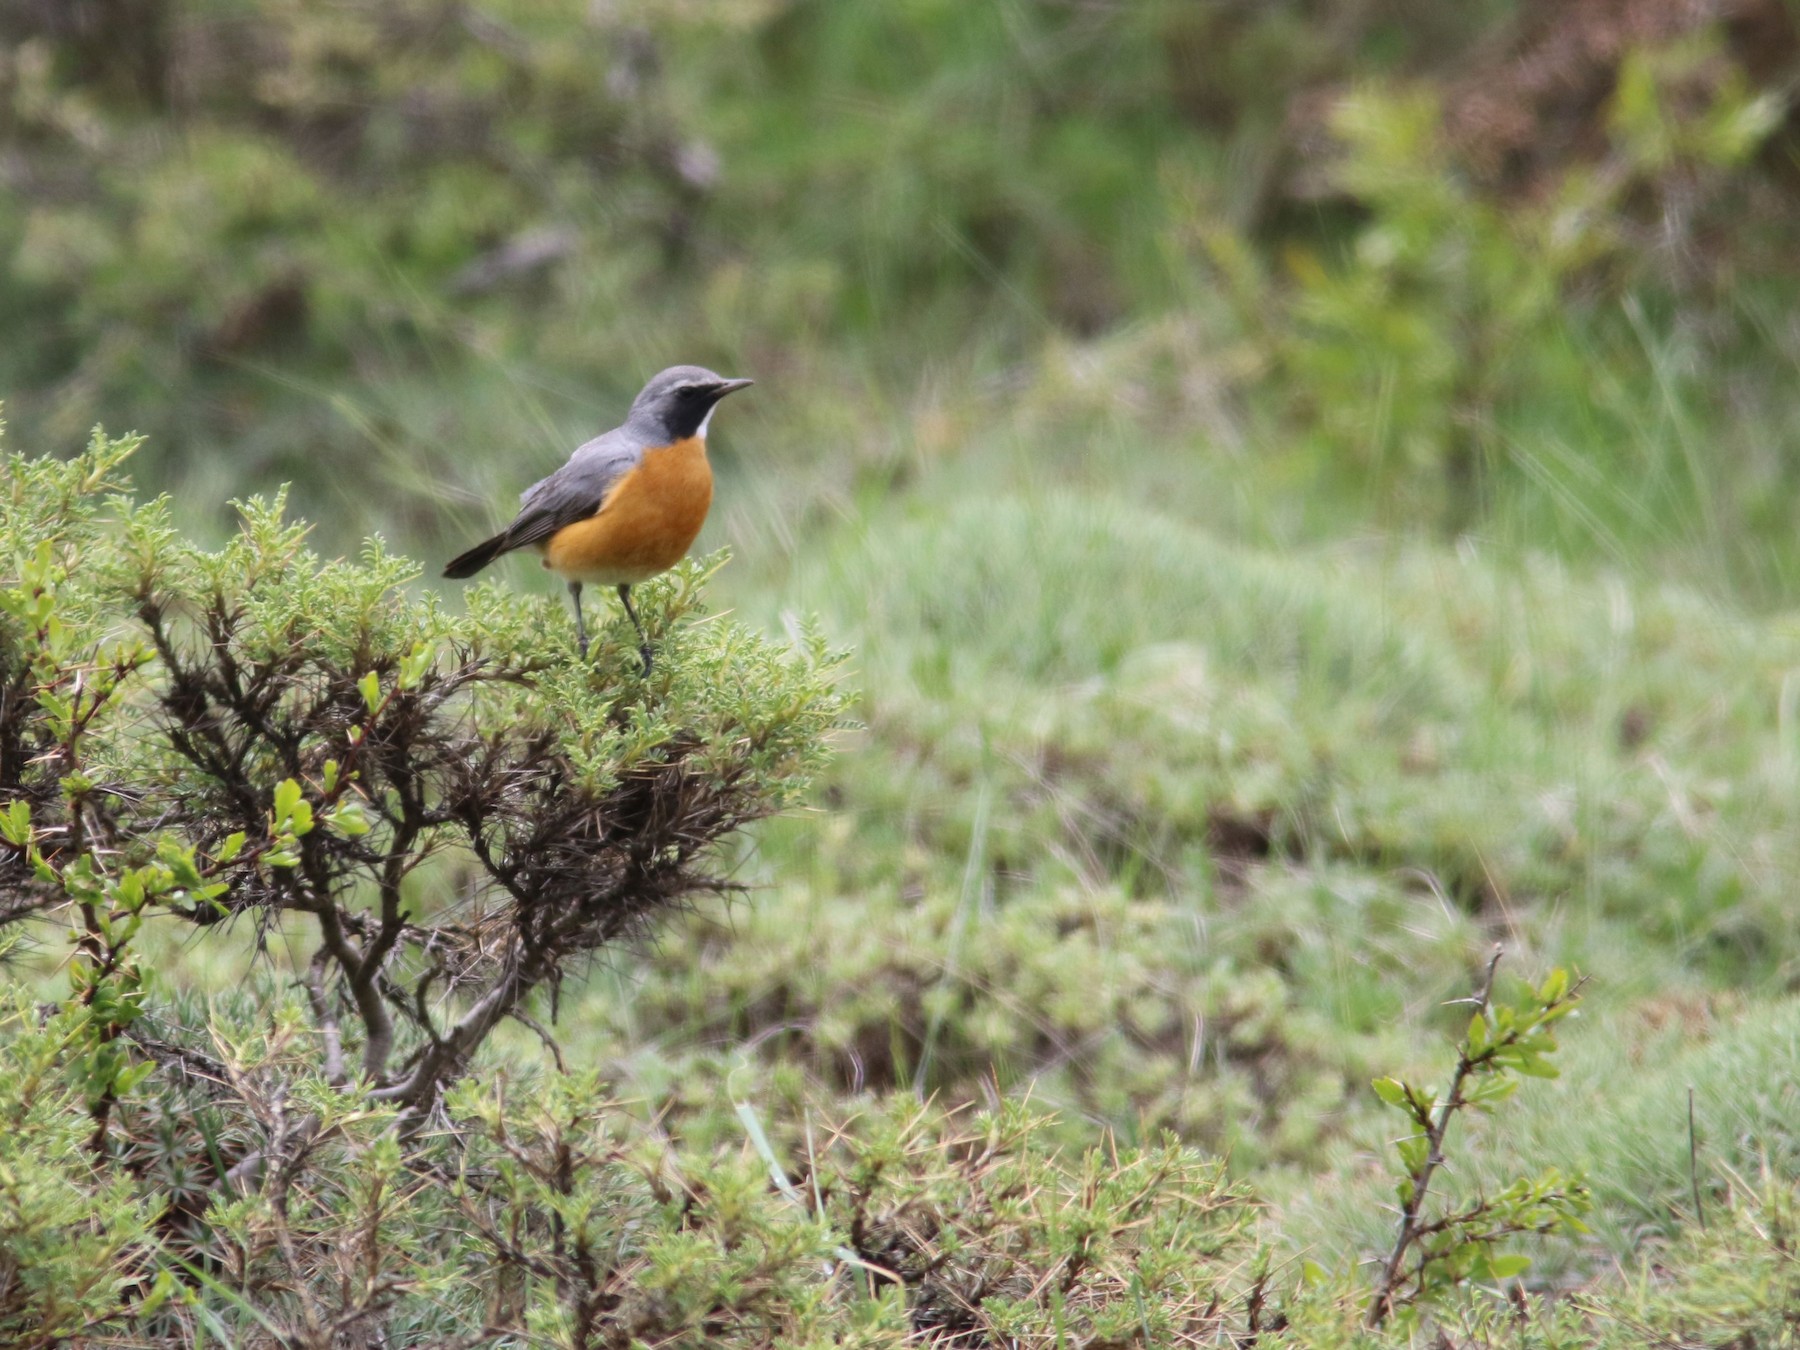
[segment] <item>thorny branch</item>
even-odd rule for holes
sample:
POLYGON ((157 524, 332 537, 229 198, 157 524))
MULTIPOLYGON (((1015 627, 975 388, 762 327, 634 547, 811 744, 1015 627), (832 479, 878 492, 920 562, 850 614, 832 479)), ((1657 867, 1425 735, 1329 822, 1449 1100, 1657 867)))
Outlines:
POLYGON ((1545 1059, 1556 1047, 1549 1026, 1574 1010, 1586 979, 1571 981, 1566 971, 1556 970, 1518 1006, 1493 1008, 1493 987, 1502 950, 1496 946, 1473 997, 1457 1001, 1473 1008, 1447 1091, 1441 1097, 1393 1079, 1378 1080, 1374 1086, 1385 1101, 1409 1115, 1418 1133, 1395 1143, 1403 1171, 1399 1189, 1402 1204, 1393 1246, 1379 1273, 1364 1319, 1368 1327, 1380 1327, 1402 1300, 1401 1289, 1413 1287, 1412 1299, 1422 1298, 1434 1271, 1473 1251, 1486 1251, 1500 1238, 1526 1232, 1581 1231, 1577 1213, 1586 1206, 1586 1192, 1579 1182, 1567 1183, 1553 1170, 1533 1184, 1522 1180, 1498 1196, 1428 1221, 1423 1215, 1434 1178, 1444 1163, 1444 1140, 1455 1115, 1466 1108, 1485 1109, 1516 1086, 1516 1074, 1554 1076, 1545 1059))
MULTIPOLYGON (((1377 1280, 1366 1318, 1368 1326, 1379 1327, 1390 1314, 1408 1251, 1424 1234, 1421 1216, 1432 1179, 1444 1160, 1442 1146, 1447 1129, 1456 1112, 1466 1104, 1463 1094, 1466 1082, 1479 1061, 1471 1056, 1465 1039, 1448 1089, 1435 1114, 1425 1125, 1426 1158, 1402 1207, 1394 1244, 1377 1280)), ((1496 946, 1486 967, 1481 984, 1470 1001, 1477 1017, 1485 1014, 1491 999, 1496 970, 1504 951, 1496 946)))

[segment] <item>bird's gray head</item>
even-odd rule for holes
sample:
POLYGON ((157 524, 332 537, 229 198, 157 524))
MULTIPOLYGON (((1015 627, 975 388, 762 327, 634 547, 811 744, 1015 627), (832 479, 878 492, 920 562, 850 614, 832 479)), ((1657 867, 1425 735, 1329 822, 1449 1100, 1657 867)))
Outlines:
POLYGON ((708 369, 691 365, 681 365, 665 369, 652 378, 634 400, 628 420, 667 443, 697 435, 704 436, 712 412, 719 399, 754 382, 748 379, 727 379, 708 369))

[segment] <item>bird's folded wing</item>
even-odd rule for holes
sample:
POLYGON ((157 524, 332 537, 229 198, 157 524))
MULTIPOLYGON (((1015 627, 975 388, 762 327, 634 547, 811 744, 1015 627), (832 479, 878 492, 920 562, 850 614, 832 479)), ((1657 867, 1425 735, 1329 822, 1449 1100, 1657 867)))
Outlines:
POLYGON ((563 466, 522 493, 520 513, 504 533, 508 549, 524 547, 544 541, 567 526, 597 514, 611 489, 642 460, 643 446, 624 439, 615 431, 581 446, 563 466))

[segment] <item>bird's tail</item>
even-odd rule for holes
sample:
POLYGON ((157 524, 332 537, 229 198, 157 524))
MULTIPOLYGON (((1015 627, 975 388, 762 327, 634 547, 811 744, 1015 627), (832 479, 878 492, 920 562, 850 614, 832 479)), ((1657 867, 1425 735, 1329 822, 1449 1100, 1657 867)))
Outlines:
POLYGON ((509 548, 506 533, 502 532, 480 543, 455 557, 446 565, 443 575, 448 578, 459 579, 470 577, 485 567, 509 548))

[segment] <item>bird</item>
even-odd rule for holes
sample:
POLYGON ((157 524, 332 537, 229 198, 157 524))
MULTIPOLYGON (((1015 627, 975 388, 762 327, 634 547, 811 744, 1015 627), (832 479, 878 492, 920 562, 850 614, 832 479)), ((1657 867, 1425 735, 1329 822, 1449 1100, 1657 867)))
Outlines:
POLYGON ((455 557, 444 568, 445 578, 469 578, 506 553, 529 546, 541 553, 543 565, 566 583, 575 614, 578 650, 585 661, 590 646, 580 600, 585 583, 614 586, 639 638, 645 678, 654 668, 651 647, 630 597, 631 587, 675 566, 688 551, 706 519, 714 490, 706 449, 706 435, 718 402, 755 381, 723 377, 697 365, 676 365, 655 374, 636 397, 623 424, 577 447, 565 464, 524 491, 517 516, 506 528, 455 557))

